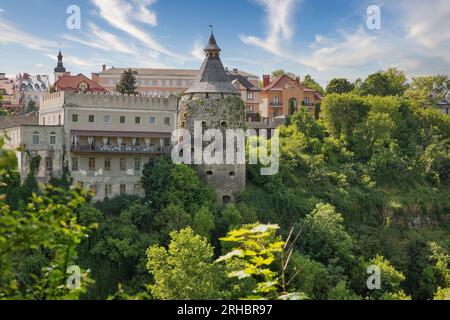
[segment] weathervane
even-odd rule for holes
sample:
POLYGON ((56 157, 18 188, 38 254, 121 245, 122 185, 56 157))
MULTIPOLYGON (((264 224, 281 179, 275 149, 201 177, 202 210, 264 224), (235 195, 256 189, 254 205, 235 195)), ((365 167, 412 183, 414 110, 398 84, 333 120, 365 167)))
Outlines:
POLYGON ((209 25, 211 32, 212 35, 213 33, 213 25, 211 25, 213 24, 209 25))

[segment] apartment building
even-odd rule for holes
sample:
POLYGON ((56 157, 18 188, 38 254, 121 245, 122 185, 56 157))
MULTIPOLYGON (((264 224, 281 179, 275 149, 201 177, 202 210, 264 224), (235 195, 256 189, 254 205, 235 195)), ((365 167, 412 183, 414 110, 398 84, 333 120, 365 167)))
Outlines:
POLYGON ((18 161, 18 169, 21 175, 22 184, 30 172, 32 162, 36 165, 36 178, 38 182, 48 182, 51 177, 61 176, 63 168, 64 151, 63 142, 63 126, 39 126, 37 117, 33 115, 22 115, 18 116, 12 116, 0 117, 0 128, 9 137, 5 141, 4 149, 15 150, 18 161))
MULTIPOLYGON (((136 72, 137 86, 137 91, 142 94, 158 97, 163 97, 167 98, 171 96, 177 96, 182 93, 193 84, 198 71, 199 70, 166 69, 131 68, 136 72)), ((121 76, 128 68, 111 68, 107 70, 105 65, 102 71, 92 79, 99 81, 98 84, 109 91, 114 92, 116 88, 116 84, 120 81, 121 76)))
POLYGON ((261 88, 260 88, 247 78, 239 73, 238 70, 235 69, 231 71, 227 69, 226 72, 232 84, 235 88, 241 95, 242 100, 244 101, 246 114, 246 121, 250 122, 255 121, 259 121, 260 119, 259 111, 260 97, 261 88))
POLYGON ((0 95, 2 96, 2 100, 0 103, 0 107, 1 107, 6 110, 13 111, 18 111, 19 107, 19 103, 17 99, 16 100, 14 82, 13 80, 8 78, 5 73, 0 73, 0 95))
MULTIPOLYGON (((136 72, 137 86, 137 91, 141 94, 152 96, 161 97, 179 96, 194 84, 196 78, 199 70, 179 69, 161 69, 139 68, 131 68, 136 72)), ((104 88, 111 92, 114 92, 117 84, 120 80, 121 76, 128 68, 114 68, 107 69, 104 64, 101 73, 92 73, 92 79, 104 88)), ((232 69, 231 73, 241 76, 251 82, 254 86, 258 86, 258 77, 249 73, 236 69, 232 69)))
POLYGON ((18 100, 22 106, 25 106, 30 100, 34 101, 38 105, 39 105, 41 98, 45 95, 49 93, 50 88, 49 75, 31 75, 27 73, 16 75, 15 88, 15 94, 18 100))
POLYGON ((65 162, 67 165, 75 182, 95 193, 94 202, 121 195, 144 195, 140 182, 144 165, 150 160, 170 152, 171 135, 177 124, 177 98, 155 98, 143 96, 126 96, 114 94, 100 94, 61 92, 56 92, 43 96, 38 118, 24 126, 24 118, 12 123, 12 117, 1 117, 0 124, 12 138, 7 148, 25 147, 23 153, 18 154, 21 177, 27 176, 32 158, 39 156, 41 163, 38 172, 39 181, 48 181, 51 177, 60 176, 65 162))
POLYGON ((264 86, 260 94, 260 104, 259 109, 260 115, 264 118, 272 118, 291 115, 297 111, 301 107, 307 108, 310 113, 314 115, 316 105, 321 103, 323 99, 319 92, 303 86, 299 78, 294 79, 289 76, 284 74, 271 81, 269 75, 263 75, 263 82, 264 86))

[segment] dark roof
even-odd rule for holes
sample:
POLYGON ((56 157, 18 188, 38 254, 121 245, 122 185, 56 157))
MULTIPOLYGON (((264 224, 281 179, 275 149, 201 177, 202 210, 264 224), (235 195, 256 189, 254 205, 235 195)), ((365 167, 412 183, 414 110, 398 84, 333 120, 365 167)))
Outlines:
POLYGON ((30 115, 26 115, 4 116, 0 116, 0 129, 3 129, 15 127, 23 125, 38 125, 39 121, 38 117, 34 114, 30 115))
POLYGON ((209 39, 208 43, 204 50, 205 51, 221 51, 220 47, 218 46, 215 38, 212 32, 211 35, 209 39))
POLYGON ((66 70, 63 64, 63 56, 60 50, 59 53, 57 57, 58 59, 57 67, 54 70, 54 72, 63 73, 61 72, 66 72, 66 70))
POLYGON ((238 94, 237 90, 232 85, 223 65, 220 58, 220 49, 217 44, 213 34, 212 33, 207 46, 205 49, 206 57, 201 68, 196 78, 194 85, 189 88, 185 93, 227 93, 238 94))
POLYGON ((227 74, 231 82, 235 81, 236 80, 240 82, 247 90, 256 91, 261 91, 262 89, 258 87, 251 83, 248 79, 243 76, 242 75, 233 73, 234 72, 227 71, 227 74))

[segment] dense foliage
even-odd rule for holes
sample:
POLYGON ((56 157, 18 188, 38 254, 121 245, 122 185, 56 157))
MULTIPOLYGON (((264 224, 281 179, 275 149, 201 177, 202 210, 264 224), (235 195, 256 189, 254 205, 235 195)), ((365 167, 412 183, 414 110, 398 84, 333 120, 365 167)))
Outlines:
POLYGON ((192 167, 172 164, 170 158, 158 158, 144 166, 142 182, 146 197, 120 197, 93 204, 85 192, 71 185, 68 169, 61 179, 52 179, 53 187, 39 187, 33 173, 40 159, 31 159, 31 173, 20 182, 14 152, 0 151, 0 237, 0 299, 243 299, 247 298, 356 300, 365 299, 450 299, 450 178, 450 118, 430 107, 445 91, 446 76, 414 78, 409 84, 401 71, 389 68, 353 84, 338 78, 329 85, 318 122, 304 109, 291 116, 289 126, 280 128, 280 172, 273 176, 260 176, 260 165, 247 165, 247 187, 238 197, 237 204, 219 205, 213 189, 201 181, 192 167), (79 265, 83 271, 82 287, 69 291, 65 285, 68 265, 79 265), (368 288, 368 269, 374 265, 381 271, 381 288, 368 288), (431 88, 436 91, 436 97, 425 94, 431 88))

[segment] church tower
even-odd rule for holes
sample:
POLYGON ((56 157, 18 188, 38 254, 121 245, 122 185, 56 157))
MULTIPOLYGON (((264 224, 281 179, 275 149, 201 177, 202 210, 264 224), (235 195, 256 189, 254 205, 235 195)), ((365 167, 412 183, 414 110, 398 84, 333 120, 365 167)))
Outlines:
POLYGON ((63 64, 63 56, 60 50, 59 53, 57 57, 58 59, 57 67, 54 70, 54 78, 55 83, 57 81, 66 74, 66 70, 63 64))
MULTIPOLYGON (((194 166, 202 179, 210 183, 214 188, 221 202, 225 203, 234 202, 236 194, 245 188, 246 176, 245 164, 226 164, 226 129, 245 129, 245 107, 240 95, 231 83, 220 58, 220 49, 212 32, 209 41, 204 50, 206 57, 194 83, 183 95, 180 102, 179 123, 180 128, 188 130, 194 139, 194 122, 201 123, 203 132, 209 129, 219 129, 222 133, 223 139, 224 163, 220 164, 209 165, 205 164, 194 166)), ((211 144, 207 142, 203 146, 211 144)))

